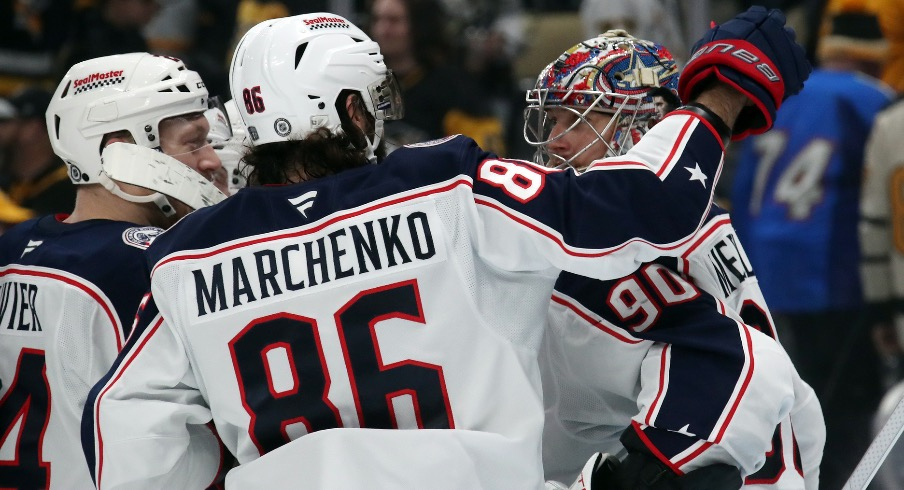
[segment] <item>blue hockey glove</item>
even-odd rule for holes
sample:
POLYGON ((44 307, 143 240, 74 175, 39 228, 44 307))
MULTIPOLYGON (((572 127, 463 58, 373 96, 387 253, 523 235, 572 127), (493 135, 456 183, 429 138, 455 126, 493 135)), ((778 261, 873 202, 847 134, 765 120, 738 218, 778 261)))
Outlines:
POLYGON ((811 70, 803 49, 795 40, 795 34, 792 28, 785 26, 785 15, 777 9, 766 10, 763 6, 754 6, 725 23, 711 28, 692 48, 693 54, 680 77, 678 90, 682 100, 690 101, 703 90, 714 77, 730 85, 748 97, 754 104, 743 109, 733 128, 732 140, 739 140, 749 135, 763 133, 772 127, 776 112, 784 100, 800 91, 811 70))

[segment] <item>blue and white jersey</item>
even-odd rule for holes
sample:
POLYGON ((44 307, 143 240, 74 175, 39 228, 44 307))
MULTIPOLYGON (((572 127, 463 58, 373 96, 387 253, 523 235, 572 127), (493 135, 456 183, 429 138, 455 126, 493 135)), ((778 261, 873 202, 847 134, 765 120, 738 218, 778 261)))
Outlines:
POLYGON ((732 218, 753 264, 760 271, 759 279, 764 295, 774 311, 788 313, 854 308, 862 303, 859 270, 858 218, 864 147, 876 114, 890 102, 891 92, 877 80, 847 72, 814 70, 800 94, 786 101, 778 112, 774 128, 769 132, 746 140, 741 150, 732 193, 732 218))
MULTIPOLYGON (((537 358, 551 291, 561 269, 609 280, 626 275, 660 255, 681 255, 706 217, 725 147, 707 121, 689 111, 678 111, 655 126, 625 157, 601 161, 583 175, 495 157, 464 136, 396 149, 383 163, 300 184, 244 189, 218 205, 193 212, 156 240, 149 250, 152 294, 125 349, 107 376, 95 386, 83 420, 83 438, 99 489, 123 485, 139 488, 195 488, 212 482, 220 461, 213 436, 203 426, 211 421, 223 443, 241 464, 226 475, 227 488, 336 488, 542 488, 541 438, 544 414, 537 358)), ((790 407, 791 379, 786 390, 778 389, 767 397, 790 407)))
POLYGON ((747 488, 791 489, 817 489, 825 428, 819 404, 812 389, 788 365, 776 341, 771 316, 757 284, 756 276, 725 211, 715 207, 686 252, 679 257, 661 257, 623 278, 602 281, 564 272, 557 281, 549 311, 549 326, 540 355, 546 410, 543 443, 544 468, 548 479, 571 482, 594 451, 621 455, 626 451, 619 439, 628 427, 651 453, 679 474, 715 463, 730 461, 741 468, 747 488), (776 406, 771 391, 784 389, 789 376, 794 379, 794 406, 779 426, 770 426, 776 413, 789 408, 776 406), (799 424, 795 418, 798 414, 806 419, 799 424))
POLYGON ((80 418, 89 389, 106 373, 125 342, 140 302, 149 286, 144 250, 162 230, 118 221, 94 220, 71 224, 62 223, 53 215, 18 224, 0 237, 0 408, 0 487, 66 489, 91 487, 92 483, 80 442, 80 418))

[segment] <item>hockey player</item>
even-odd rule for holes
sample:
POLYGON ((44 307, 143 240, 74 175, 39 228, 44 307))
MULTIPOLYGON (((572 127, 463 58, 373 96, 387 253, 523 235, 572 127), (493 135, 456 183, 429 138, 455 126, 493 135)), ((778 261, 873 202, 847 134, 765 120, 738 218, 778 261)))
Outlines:
MULTIPOLYGON (((495 157, 462 135, 397 149, 379 165, 367 165, 378 152, 384 121, 400 116, 398 91, 377 47, 363 32, 338 15, 319 13, 267 21, 250 30, 238 45, 231 68, 231 89, 254 147, 245 156, 252 184, 220 205, 194 212, 156 240, 147 253, 152 270, 150 295, 126 347, 106 377, 93 388, 83 419, 86 449, 98 487, 189 488, 206 486, 217 470, 219 457, 203 426, 211 421, 239 464, 225 479, 228 488, 542 488, 540 449, 543 413, 537 357, 543 329, 536 319, 546 313, 553 284, 562 269, 604 279, 622 277, 655 256, 682 254, 705 216, 731 126, 740 134, 766 130, 775 107, 800 88, 810 68, 778 15, 752 9, 756 22, 742 29, 713 31, 713 41, 745 48, 771 76, 737 58, 701 54, 697 66, 700 77, 685 87, 694 105, 665 117, 623 158, 610 160, 603 170, 577 174, 495 157), (659 195, 655 207, 635 196, 659 195)), ((772 377, 751 384, 765 417, 749 428, 760 436, 755 451, 765 452, 775 425, 793 406, 792 366, 782 350, 763 334, 745 328, 745 361, 769 367, 772 377)))
POLYGON ((94 59, 74 65, 59 84, 45 116, 55 153, 66 162, 72 182, 78 187, 75 208, 71 215, 52 215, 18 224, 0 237, 0 448, 0 488, 80 489, 93 487, 79 437, 81 412, 90 387, 108 370, 127 338, 138 306, 149 285, 143 254, 152 239, 193 208, 211 204, 225 197, 204 177, 221 168, 218 159, 206 141, 208 126, 201 113, 208 108, 208 93, 198 75, 176 60, 140 52, 94 59))
MULTIPOLYGON (((752 268, 733 229, 727 212, 714 206, 685 254, 649 262, 627 277, 601 282, 564 271, 555 285, 540 359, 546 409, 543 452, 547 479, 572 482, 586 459, 596 451, 629 458, 615 473, 645 465, 662 473, 664 480, 724 460, 724 452, 740 465, 747 485, 787 489, 816 488, 825 432, 820 407, 812 389, 795 376, 794 432, 789 418, 776 429, 769 455, 753 453, 747 426, 764 415, 752 392, 745 392, 745 384, 770 371, 768 367, 748 378, 752 366, 741 365, 723 353, 743 349, 744 322, 773 337, 775 332, 752 268), (623 375, 607 376, 617 370, 623 375)), ((524 134, 528 143, 537 147, 538 164, 570 167, 582 173, 603 157, 623 155, 663 117, 659 106, 678 107, 678 69, 667 48, 615 29, 571 47, 539 73, 535 88, 528 92, 524 134)), ((622 487, 644 488, 639 483, 622 481, 622 487)))

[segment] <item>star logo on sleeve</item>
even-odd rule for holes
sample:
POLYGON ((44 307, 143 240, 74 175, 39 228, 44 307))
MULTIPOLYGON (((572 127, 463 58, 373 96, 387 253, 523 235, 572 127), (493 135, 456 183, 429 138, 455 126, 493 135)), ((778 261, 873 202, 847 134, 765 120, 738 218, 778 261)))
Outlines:
POLYGON ((701 182, 701 185, 706 189, 706 181, 708 177, 704 174, 700 168, 698 163, 695 163, 695 168, 685 167, 684 168, 689 171, 691 175, 689 180, 692 181, 696 180, 701 182))

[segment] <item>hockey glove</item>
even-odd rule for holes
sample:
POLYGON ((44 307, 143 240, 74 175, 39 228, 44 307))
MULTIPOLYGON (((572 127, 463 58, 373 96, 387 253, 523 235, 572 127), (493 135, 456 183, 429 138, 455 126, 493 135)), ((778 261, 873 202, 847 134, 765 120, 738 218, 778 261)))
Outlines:
POLYGON ((749 135, 763 133, 772 127, 776 112, 784 100, 800 91, 811 70, 803 49, 795 40, 795 33, 792 28, 785 26, 785 15, 777 9, 766 10, 763 6, 754 6, 721 25, 713 26, 692 48, 693 55, 679 78, 679 95, 683 101, 691 101, 715 78, 729 84, 749 98, 754 104, 743 109, 733 128, 732 140, 739 140, 749 135))

